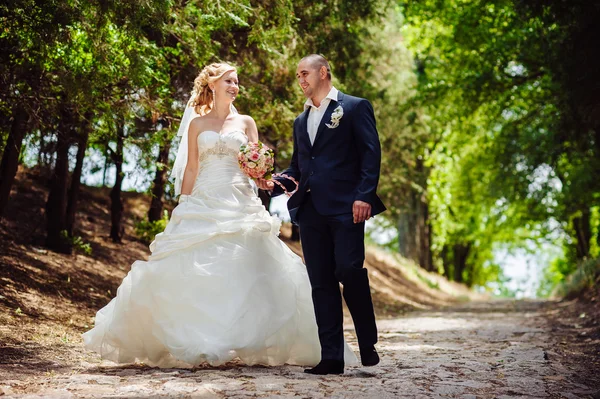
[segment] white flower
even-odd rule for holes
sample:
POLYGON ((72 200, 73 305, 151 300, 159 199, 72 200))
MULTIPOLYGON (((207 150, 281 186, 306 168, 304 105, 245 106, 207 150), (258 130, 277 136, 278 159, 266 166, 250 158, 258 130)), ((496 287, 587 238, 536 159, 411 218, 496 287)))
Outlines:
POLYGON ((341 105, 339 105, 333 112, 331 116, 331 119, 330 124, 326 124, 327 127, 331 129, 337 128, 341 119, 343 116, 343 109, 341 105))

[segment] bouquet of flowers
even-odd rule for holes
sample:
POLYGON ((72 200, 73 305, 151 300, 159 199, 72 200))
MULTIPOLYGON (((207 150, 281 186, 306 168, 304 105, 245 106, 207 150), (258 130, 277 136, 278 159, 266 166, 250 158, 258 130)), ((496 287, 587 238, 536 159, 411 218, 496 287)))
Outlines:
POLYGON ((269 148, 261 142, 249 143, 246 145, 242 145, 238 154, 238 162, 242 171, 251 178, 256 179, 264 179, 269 180, 275 177, 282 177, 290 180, 294 182, 297 188, 290 193, 283 184, 276 180, 273 180, 274 183, 280 186, 288 197, 294 194, 298 188, 298 182, 292 177, 282 174, 273 174, 274 166, 274 154, 273 150, 269 148))
POLYGON ((274 154, 272 150, 259 141, 258 143, 249 143, 246 145, 242 145, 238 154, 238 160, 240 167, 245 174, 254 179, 262 178, 265 179, 271 179, 274 166, 274 154))

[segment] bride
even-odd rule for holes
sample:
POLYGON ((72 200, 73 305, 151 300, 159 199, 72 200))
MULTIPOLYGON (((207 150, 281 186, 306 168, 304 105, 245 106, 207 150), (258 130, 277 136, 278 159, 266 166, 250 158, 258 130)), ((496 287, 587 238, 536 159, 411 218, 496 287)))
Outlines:
MULTIPOLYGON (((250 116, 238 114, 232 104, 239 92, 236 68, 224 62, 205 66, 198 76, 178 133, 182 137, 173 171, 176 195, 181 194, 179 204, 173 211, 165 231, 157 235, 150 246, 151 254, 148 261, 136 261, 118 289, 116 297, 96 314, 95 327, 82 335, 85 347, 100 354, 102 358, 119 363, 141 362, 158 367, 195 366, 204 363, 219 365, 236 358, 249 365, 316 365, 320 360, 320 347, 307 272, 301 260, 278 237, 280 221, 268 213, 257 196, 249 179, 238 167, 237 154, 241 145, 258 141, 257 126, 250 116)), ((356 357, 346 344, 345 364, 357 363, 356 357)))

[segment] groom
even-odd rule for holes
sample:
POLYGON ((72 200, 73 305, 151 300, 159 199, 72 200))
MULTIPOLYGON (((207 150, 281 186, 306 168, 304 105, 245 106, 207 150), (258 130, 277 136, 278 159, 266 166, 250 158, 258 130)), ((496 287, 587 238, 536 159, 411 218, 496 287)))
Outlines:
MULTIPOLYGON (((363 366, 374 366, 380 361, 374 346, 377 341, 377 332, 367 272, 363 265, 365 256, 364 237, 365 221, 386 209, 376 193, 380 170, 381 150, 372 106, 367 100, 347 95, 332 86, 329 62, 320 55, 312 54, 302 59, 298 65, 296 77, 306 98, 305 111, 295 119, 293 131, 294 148, 291 165, 284 173, 299 181, 299 189, 287 202, 293 223, 299 224, 302 247, 310 280, 321 347, 321 362, 315 367, 304 371, 313 374, 342 374, 344 370, 344 347, 342 301, 339 284, 343 283, 343 295, 355 325, 363 366)), ((273 190, 272 196, 282 194, 283 190, 270 181, 260 181, 259 188, 273 190)), ((277 178, 282 184, 289 186, 291 182, 287 179, 277 178)))

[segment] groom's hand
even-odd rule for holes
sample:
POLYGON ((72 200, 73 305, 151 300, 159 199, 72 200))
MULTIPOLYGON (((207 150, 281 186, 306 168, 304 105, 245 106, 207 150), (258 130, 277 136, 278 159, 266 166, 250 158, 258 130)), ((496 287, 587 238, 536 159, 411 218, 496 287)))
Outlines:
POLYGON ((271 180, 260 179, 256 179, 256 183, 259 188, 260 189, 268 191, 273 190, 274 186, 274 182, 271 180))
POLYGON ((357 200, 353 204, 353 213, 354 223, 361 223, 367 220, 371 217, 371 206, 369 203, 357 200))

